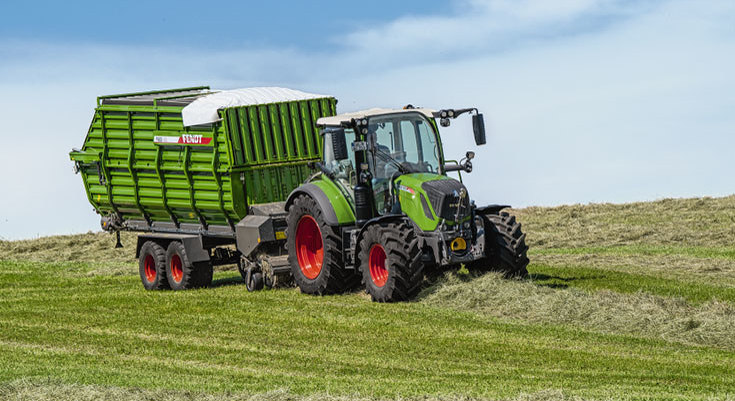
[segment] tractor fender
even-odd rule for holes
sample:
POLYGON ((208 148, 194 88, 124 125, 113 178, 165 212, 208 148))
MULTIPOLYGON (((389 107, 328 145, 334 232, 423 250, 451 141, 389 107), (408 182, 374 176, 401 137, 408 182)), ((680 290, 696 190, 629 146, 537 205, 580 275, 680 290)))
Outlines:
POLYGON ((491 205, 488 205, 480 207, 475 208, 475 213, 479 215, 496 214, 503 209, 512 207, 509 205, 500 205, 495 204, 491 205))
POLYGON ((318 204, 322 211, 326 223, 331 226, 338 226, 339 222, 334 208, 329 199, 322 189, 313 183, 308 183, 300 186, 291 192, 286 202, 285 209, 288 212, 296 197, 302 194, 305 194, 309 196, 318 204))
POLYGON ((361 238, 367 228, 373 225, 385 222, 393 221, 398 220, 405 219, 408 217, 404 214, 389 214, 387 215, 379 216, 371 219, 366 222, 361 228, 357 235, 356 239, 356 243, 354 255, 355 261, 355 267, 358 263, 357 258, 360 252, 360 246, 361 238))

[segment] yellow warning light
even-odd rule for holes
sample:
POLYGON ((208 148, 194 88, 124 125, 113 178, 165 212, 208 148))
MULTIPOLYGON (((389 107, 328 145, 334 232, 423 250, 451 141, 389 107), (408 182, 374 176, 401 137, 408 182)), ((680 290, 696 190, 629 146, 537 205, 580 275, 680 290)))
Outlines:
POLYGON ((458 237, 452 241, 451 246, 452 251, 460 251, 465 250, 467 245, 465 240, 461 237, 458 237))

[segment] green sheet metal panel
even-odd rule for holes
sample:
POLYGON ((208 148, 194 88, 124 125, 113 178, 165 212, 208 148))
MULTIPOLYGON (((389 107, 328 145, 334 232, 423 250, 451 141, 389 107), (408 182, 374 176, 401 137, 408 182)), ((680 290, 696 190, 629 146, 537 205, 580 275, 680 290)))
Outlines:
MULTIPOLYGON (((89 201, 101 215, 116 215, 125 220, 140 220, 211 225, 231 225, 246 216, 249 205, 285 200, 289 193, 307 178, 311 172, 306 165, 309 161, 319 160, 322 145, 315 124, 317 118, 336 114, 336 99, 329 98, 229 108, 220 111, 221 121, 204 127, 184 127, 181 116, 182 106, 159 106, 154 100, 152 105, 106 104, 104 100, 121 96, 100 97, 93 119, 82 149, 69 154, 80 170, 89 201)), ((203 88, 188 88, 181 90, 143 93, 147 95, 164 93, 158 100, 180 98, 184 95, 165 97, 166 94, 203 88)), ((125 94, 134 97, 142 94, 125 94)))
POLYGON ((95 162, 82 164, 82 174, 93 204, 102 214, 117 213, 124 219, 185 222, 215 224, 228 224, 247 212, 241 195, 238 203, 233 190, 242 186, 238 181, 233 183, 230 173, 229 148, 221 125, 214 125, 210 128, 200 129, 185 128, 181 122, 180 109, 138 106, 132 111, 129 106, 109 105, 102 104, 97 109, 82 151, 100 155, 95 162), (186 139, 185 143, 156 143, 156 138, 166 141, 186 139))
POLYGON ((317 118, 336 114, 336 100, 332 98, 319 99, 230 108, 223 111, 227 132, 233 143, 239 143, 243 153, 242 163, 234 166, 243 176, 247 205, 284 201, 293 189, 302 183, 311 172, 305 164, 321 159, 321 138, 315 125, 317 118))

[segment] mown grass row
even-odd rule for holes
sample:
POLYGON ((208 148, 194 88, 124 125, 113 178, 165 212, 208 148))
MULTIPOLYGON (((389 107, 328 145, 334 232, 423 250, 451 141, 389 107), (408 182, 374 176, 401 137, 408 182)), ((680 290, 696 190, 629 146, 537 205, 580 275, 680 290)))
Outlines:
MULTIPOLYGON (((55 381, 42 380, 21 380, 4 383, 0 383, 0 400, 15 401, 171 401, 355 401, 373 401, 377 399, 371 397, 336 395, 322 393, 309 395, 298 394, 285 390, 277 390, 260 393, 236 392, 214 394, 198 391, 170 390, 157 390, 95 385, 66 384, 55 381)), ((586 401, 579 397, 565 395, 561 390, 546 390, 534 393, 524 393, 512 398, 506 398, 505 401, 586 401)), ((489 399, 461 396, 423 396, 415 397, 401 398, 405 401, 480 401, 489 399)))
POLYGON ((735 196, 718 198, 666 199, 653 202, 640 202, 624 204, 604 204, 572 205, 553 207, 531 207, 515 211, 529 236, 533 249, 594 247, 599 248, 626 246, 701 247, 708 249, 722 247, 735 248, 735 196))

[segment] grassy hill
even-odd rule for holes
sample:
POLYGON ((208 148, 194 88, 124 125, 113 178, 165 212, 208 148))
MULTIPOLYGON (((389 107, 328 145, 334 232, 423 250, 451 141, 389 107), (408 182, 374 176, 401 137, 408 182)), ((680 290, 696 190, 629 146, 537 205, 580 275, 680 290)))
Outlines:
POLYGON ((376 305, 361 293, 316 298, 288 289, 248 293, 233 269, 217 271, 213 288, 183 292, 145 292, 140 285, 133 256, 134 234, 123 235, 124 249, 113 249, 114 237, 101 233, 0 242, 0 399, 137 399, 280 400, 321 399, 345 400, 387 398, 555 400, 560 399, 735 399, 735 197, 656 201, 621 205, 600 204, 514 210, 522 223, 532 250, 529 280, 505 280, 494 274, 476 277, 463 271, 449 272, 428 286, 414 303, 376 305))

